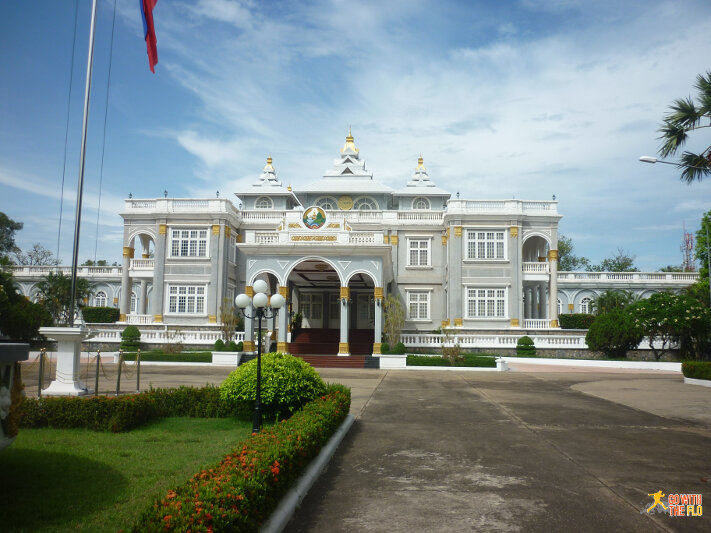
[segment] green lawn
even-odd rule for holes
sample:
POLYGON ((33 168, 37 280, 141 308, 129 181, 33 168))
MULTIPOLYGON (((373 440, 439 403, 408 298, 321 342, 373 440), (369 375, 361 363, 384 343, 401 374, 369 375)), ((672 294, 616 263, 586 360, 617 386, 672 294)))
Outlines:
POLYGON ((0 453, 0 513, 3 531, 127 531, 139 515, 156 496, 163 495, 168 489, 185 481, 204 466, 216 463, 251 432, 251 423, 230 419, 169 418, 127 433, 112 434, 87 430, 37 429, 22 429, 12 445, 0 453))

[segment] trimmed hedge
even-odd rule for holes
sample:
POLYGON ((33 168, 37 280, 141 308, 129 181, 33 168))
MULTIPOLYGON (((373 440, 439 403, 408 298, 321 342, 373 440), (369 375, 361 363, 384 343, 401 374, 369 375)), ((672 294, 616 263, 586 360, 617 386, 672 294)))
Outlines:
POLYGON ((516 347, 516 356, 535 356, 536 352, 534 341, 528 336, 523 336, 518 339, 516 347))
MULTIPOLYGON (((177 354, 170 354, 166 353, 161 350, 152 350, 145 352, 141 351, 141 361, 170 362, 201 362, 208 363, 212 362, 212 352, 185 352, 177 354)), ((124 359, 127 361, 135 361, 137 356, 137 352, 123 352, 124 359)))
POLYGON ((711 362, 707 361, 684 361, 682 364, 682 372, 685 377, 696 379, 711 380, 711 362))
POLYGON ((122 331, 121 336, 122 340, 119 346, 123 349, 132 349, 140 347, 140 339, 141 335, 140 331, 137 326, 133 325, 129 325, 122 331))
POLYGON ((91 307, 87 306, 82 308, 82 315, 86 323, 114 323, 118 321, 120 315, 120 311, 118 308, 110 307, 91 307))
POLYGON ((257 531, 276 507, 282 497, 294 484, 302 472, 321 449, 347 416, 350 405, 350 390, 340 385, 331 385, 325 394, 307 404, 290 418, 252 435, 215 466, 203 469, 185 483, 168 492, 144 511, 132 528, 132 532, 195 531, 257 531))
POLYGON ((155 389, 137 394, 114 397, 48 397, 40 399, 25 398, 20 405, 20 426, 27 428, 84 428, 100 431, 122 432, 131 430, 144 424, 165 417, 184 417, 223 418, 233 415, 232 410, 221 400, 218 387, 208 385, 200 388, 182 386, 174 389, 155 389))
POLYGON ((559 324, 562 329, 589 329, 596 316, 591 314, 578 313, 576 314, 562 314, 558 316, 559 324))
POLYGON ((233 340, 226 344, 222 339, 218 339, 214 345, 214 351, 223 351, 234 352, 243 351, 243 343, 241 340, 238 344, 233 340))
POLYGON ((456 359, 452 365, 447 358, 438 356, 408 355, 406 362, 407 366, 443 366, 466 367, 496 367, 496 363, 495 356, 482 355, 476 354, 466 354, 456 359))
POLYGON ((450 366, 450 362, 446 359, 442 357, 438 356, 410 355, 408 355, 406 361, 407 366, 450 366))

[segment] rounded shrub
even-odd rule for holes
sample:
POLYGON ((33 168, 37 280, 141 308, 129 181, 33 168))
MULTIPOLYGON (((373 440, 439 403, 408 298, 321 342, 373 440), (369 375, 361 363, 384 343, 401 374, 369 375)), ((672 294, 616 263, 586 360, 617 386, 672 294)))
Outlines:
POLYGON ((214 351, 225 351, 226 347, 224 341, 221 339, 217 339, 214 344, 214 351))
POLYGON ((633 316, 626 310, 614 310, 597 316, 586 334, 586 342, 590 350, 599 351, 609 358, 626 358, 628 351, 637 347, 643 338, 643 332, 635 322, 633 316))
MULTIPOLYGON (((325 393, 326 385, 317 372, 306 362, 289 354, 275 352, 262 355, 261 365, 261 403, 262 415, 266 420, 282 419, 288 417, 308 402, 325 393)), ((250 420, 253 414, 256 394, 257 359, 253 359, 230 373, 220 387, 221 398, 228 404, 239 419, 250 420)))
POLYGON ((226 348, 228 351, 233 352, 241 351, 241 347, 234 341, 230 341, 226 348))
POLYGON ((406 349, 405 345, 401 342, 399 342, 393 347, 392 352, 394 354, 400 355, 405 354, 406 349))
POLYGON ((382 343, 381 346, 381 353, 384 354, 389 354, 390 352, 390 345, 387 343, 382 343))
POLYGON ((127 349, 132 350, 140 347, 140 338, 141 336, 140 331, 136 325, 130 325, 125 328, 121 334, 122 342, 121 340, 120 347, 123 349, 127 349))
POLYGON ((529 336, 524 336, 519 338, 517 342, 516 351, 517 355, 522 356, 531 356, 536 354, 536 350, 534 342, 529 336))

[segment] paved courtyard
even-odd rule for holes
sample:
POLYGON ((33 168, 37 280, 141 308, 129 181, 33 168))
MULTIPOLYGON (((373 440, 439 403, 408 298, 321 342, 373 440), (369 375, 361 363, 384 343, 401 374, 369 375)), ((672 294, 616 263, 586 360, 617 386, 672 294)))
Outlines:
MULTIPOLYGON (((352 388, 352 413, 357 420, 287 528, 286 532, 363 531, 403 532, 426 531, 711 531, 711 460, 711 388, 683 384, 680 374, 655 372, 602 371, 514 366, 516 371, 505 373, 488 372, 318 369, 326 381, 344 383, 352 388), (650 494, 661 490, 666 494, 702 494, 709 503, 702 517, 673 517, 644 511, 654 502, 650 494)), ((219 384, 231 369, 207 366, 142 366, 141 387, 219 384)), ((101 391, 115 390, 115 366, 107 361, 100 383, 101 391)), ((36 366, 26 363, 24 376, 28 394, 36 394, 36 366)), ((122 391, 135 390, 135 373, 122 378, 122 391)))

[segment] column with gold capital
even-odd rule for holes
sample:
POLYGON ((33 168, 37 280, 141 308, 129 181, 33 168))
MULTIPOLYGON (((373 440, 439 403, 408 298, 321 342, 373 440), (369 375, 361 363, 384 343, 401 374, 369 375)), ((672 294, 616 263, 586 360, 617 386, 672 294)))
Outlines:
POLYGON ((338 356, 345 356, 350 355, 348 335, 350 297, 350 289, 347 287, 340 287, 340 339, 338 356))
POLYGON ((252 303, 252 299, 254 296, 254 292, 253 287, 248 285, 249 286, 245 286, 245 294, 250 298, 250 302, 247 308, 245 308, 244 321, 244 332, 243 351, 247 353, 251 353, 255 352, 254 333, 253 319, 252 318, 254 309, 252 303))
POLYGON ((382 329, 383 321, 383 287, 374 287, 374 338, 373 353, 374 355, 381 354, 382 329))
POLYGON ((285 305, 278 315, 278 323, 279 321, 277 344, 277 351, 284 353, 288 352, 287 336, 289 313, 288 311, 289 287, 279 287, 278 291, 280 295, 284 297, 285 301, 285 305))
POLYGON ((128 245, 123 248, 122 277, 121 287, 120 314, 119 321, 126 321, 126 318, 130 311, 130 306, 132 290, 131 282, 129 274, 131 260, 134 255, 134 249, 128 245))
POLYGON ((551 328, 558 328, 558 304, 557 283, 558 261, 558 250, 550 250, 548 254, 550 275, 549 290, 549 312, 548 312, 551 328))

